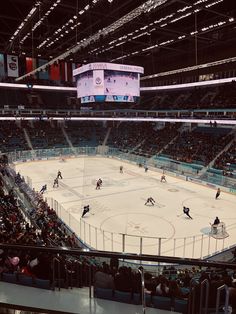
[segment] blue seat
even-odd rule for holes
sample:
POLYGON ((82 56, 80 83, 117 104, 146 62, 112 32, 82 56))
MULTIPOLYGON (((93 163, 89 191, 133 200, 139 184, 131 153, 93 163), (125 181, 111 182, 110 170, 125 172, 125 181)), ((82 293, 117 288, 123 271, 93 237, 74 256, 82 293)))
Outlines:
POLYGON ((45 280, 36 278, 34 281, 37 288, 46 289, 50 289, 50 282, 49 280, 45 280))
POLYGON ((131 301, 131 294, 130 292, 126 292, 115 290, 114 293, 114 300, 120 302, 126 303, 130 303, 131 301))
POLYGON ((141 297, 139 293, 133 293, 132 303, 137 305, 141 304, 141 297))
POLYGON ((174 299, 174 311, 177 312, 187 314, 188 310, 188 300, 176 299, 174 299))
POLYGON ((6 273, 2 273, 2 279, 4 282, 13 283, 17 283, 17 279, 16 274, 6 273))
POLYGON ((152 298, 151 294, 149 294, 145 293, 145 302, 146 306, 151 306, 152 302, 152 298))
POLYGON ((155 308, 166 310, 171 310, 171 298, 167 297, 157 296, 153 296, 152 299, 152 303, 155 308))
POLYGON ((104 299, 113 300, 113 291, 112 289, 108 289, 100 288, 96 287, 95 289, 94 287, 94 295, 95 297, 104 299))
POLYGON ((33 286, 33 278, 29 276, 26 276, 21 274, 18 276, 18 280, 20 284, 29 286, 33 286))

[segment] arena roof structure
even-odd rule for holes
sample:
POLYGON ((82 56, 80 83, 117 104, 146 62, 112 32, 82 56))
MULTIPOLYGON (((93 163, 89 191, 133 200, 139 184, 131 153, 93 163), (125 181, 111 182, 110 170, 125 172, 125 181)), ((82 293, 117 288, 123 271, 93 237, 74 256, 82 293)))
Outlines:
POLYGON ((109 0, 38 0, 34 1, 28 0, 9 0, 6 4, 3 0, 0 5, 0 51, 7 53, 14 53, 28 56, 41 57, 54 61, 68 60, 82 64, 89 62, 101 61, 142 65, 145 69, 145 75, 201 64, 234 57, 236 52, 236 6, 234 0, 109 0))

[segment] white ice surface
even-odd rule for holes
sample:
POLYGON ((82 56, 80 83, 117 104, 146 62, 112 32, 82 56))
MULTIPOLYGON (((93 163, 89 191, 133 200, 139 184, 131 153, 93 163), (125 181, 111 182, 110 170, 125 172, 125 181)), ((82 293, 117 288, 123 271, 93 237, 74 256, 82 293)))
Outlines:
POLYGON ((162 238, 161 243, 161 255, 199 258, 213 253, 236 243, 236 196, 222 192, 218 200, 214 200, 216 191, 211 188, 166 175, 167 183, 160 183, 160 172, 149 170, 146 174, 143 168, 125 162, 110 158, 94 157, 80 157, 68 159, 64 163, 57 160, 36 161, 17 164, 15 169, 23 175, 31 178, 33 187, 38 191, 44 183, 48 185, 48 190, 44 197, 55 199, 59 204, 58 213, 61 217, 86 243, 95 248, 109 250, 122 251, 122 234, 130 235, 125 237, 125 252, 140 253, 140 237, 142 237, 142 254, 158 254, 158 237, 162 238), (208 236, 210 225, 217 215, 225 223, 229 237, 223 240, 216 240, 208 236), (60 182, 59 188, 52 188, 53 181, 60 168, 63 178, 60 182), (91 211, 81 220, 81 215, 83 206, 90 204, 91 211), (156 200, 155 206, 145 206, 144 203, 150 195, 156 200), (193 221, 182 213, 183 205, 189 207, 193 221), (100 178, 104 181, 101 190, 95 190, 95 183, 100 178), (124 166, 124 174, 119 173, 120 164, 124 166))

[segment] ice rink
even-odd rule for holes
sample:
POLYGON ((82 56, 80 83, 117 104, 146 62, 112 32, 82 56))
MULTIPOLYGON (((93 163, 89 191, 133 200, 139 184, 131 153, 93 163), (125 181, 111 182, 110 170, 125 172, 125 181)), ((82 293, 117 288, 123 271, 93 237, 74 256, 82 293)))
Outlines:
POLYGON ((236 204, 234 195, 222 192, 218 200, 215 199, 216 190, 204 186, 167 175, 167 183, 160 183, 161 172, 149 170, 145 173, 144 169, 130 163, 111 158, 99 157, 82 157, 68 159, 64 162, 57 160, 34 161, 16 164, 16 171, 21 173, 24 177, 28 176, 32 181, 32 186, 39 191, 43 184, 47 184, 49 190, 44 194, 50 204, 54 204, 58 214, 67 225, 85 242, 91 247, 103 250, 123 251, 133 253, 158 254, 171 256, 192 257, 199 258, 213 253, 231 245, 235 244, 236 234, 236 204), (209 236, 210 228, 216 216, 225 223, 229 237, 217 240, 209 236), (63 178, 59 183, 59 188, 52 188, 53 182, 59 169, 62 173, 63 178), (81 220, 81 215, 83 206, 90 204, 91 211, 81 220), (144 205, 146 200, 150 195, 156 201, 154 206, 144 205), (182 213, 183 206, 189 207, 192 220, 182 213), (100 178, 104 181, 101 190, 96 190, 96 181, 100 178), (124 174, 118 172, 121 164, 124 168, 124 174))

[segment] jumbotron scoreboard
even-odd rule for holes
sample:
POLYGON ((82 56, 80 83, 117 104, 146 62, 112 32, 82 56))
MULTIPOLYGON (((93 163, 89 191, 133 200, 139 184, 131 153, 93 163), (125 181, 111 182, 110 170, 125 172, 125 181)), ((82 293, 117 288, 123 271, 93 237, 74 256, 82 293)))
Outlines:
POLYGON ((81 103, 108 102, 136 102, 140 94, 140 75, 144 73, 144 68, 139 66, 109 63, 102 63, 92 63, 84 65, 74 70, 73 71, 73 75, 76 79, 77 91, 77 97, 81 99, 81 103))

